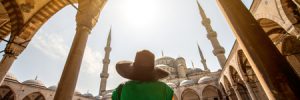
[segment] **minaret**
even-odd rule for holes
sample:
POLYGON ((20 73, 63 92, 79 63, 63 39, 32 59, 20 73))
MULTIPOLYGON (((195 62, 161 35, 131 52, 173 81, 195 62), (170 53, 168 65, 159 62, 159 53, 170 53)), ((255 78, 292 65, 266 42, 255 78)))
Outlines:
POLYGON ((206 61, 206 59, 205 59, 201 49, 200 48, 199 44, 197 44, 199 53, 201 58, 201 62, 203 65, 205 71, 210 71, 207 66, 206 61))
POLYGON ((199 7, 200 14, 202 18, 202 23, 206 29, 207 33, 207 37, 211 42, 214 49, 213 52, 214 55, 217 56, 220 66, 223 68, 225 64, 226 58, 224 54, 225 53, 225 49, 220 45, 218 40, 217 38, 217 34, 212 28, 210 22, 211 24, 209 17, 208 19, 204 11, 200 5, 198 1, 197 0, 198 9, 199 7))
POLYGON ((111 49, 110 44, 111 46, 111 28, 107 39, 107 43, 105 49, 105 58, 103 60, 103 66, 102 73, 100 75, 101 78, 100 87, 99 95, 104 95, 104 93, 106 90, 107 79, 109 76, 108 72, 108 68, 110 61, 109 57, 110 55, 111 49))

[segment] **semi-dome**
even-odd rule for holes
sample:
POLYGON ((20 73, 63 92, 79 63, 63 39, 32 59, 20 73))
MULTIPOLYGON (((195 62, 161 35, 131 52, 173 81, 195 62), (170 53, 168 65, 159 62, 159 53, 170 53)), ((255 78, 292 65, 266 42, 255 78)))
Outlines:
POLYGON ((86 93, 84 94, 83 95, 83 96, 88 97, 92 97, 94 96, 90 93, 86 93))
POLYGON ((185 86, 194 84, 195 82, 191 80, 184 80, 180 82, 180 86, 185 86))
POLYGON ((48 89, 53 90, 51 91, 56 91, 57 90, 57 86, 56 85, 48 87, 48 89))
POLYGON ((98 96, 100 95, 96 96, 95 97, 96 100, 101 100, 102 98, 102 96, 98 96))
POLYGON ((177 85, 173 83, 167 83, 167 85, 173 88, 177 87, 177 85))
POLYGON ((13 81, 17 81, 18 83, 18 81, 15 75, 11 73, 7 73, 5 77, 5 78, 13 81))
POLYGON ((112 94, 113 93, 109 93, 105 94, 103 98, 111 98, 112 94))
POLYGON ((164 68, 168 68, 170 66, 163 64, 159 64, 154 67, 164 68))
POLYGON ((198 80, 199 85, 200 84, 204 84, 209 82, 215 79, 209 76, 205 76, 201 78, 198 80))
POLYGON ((37 80, 27 80, 21 83, 23 84, 33 86, 43 87, 47 87, 41 82, 43 81, 37 80))
POLYGON ((77 95, 81 95, 81 93, 77 90, 75 90, 74 94, 77 95))

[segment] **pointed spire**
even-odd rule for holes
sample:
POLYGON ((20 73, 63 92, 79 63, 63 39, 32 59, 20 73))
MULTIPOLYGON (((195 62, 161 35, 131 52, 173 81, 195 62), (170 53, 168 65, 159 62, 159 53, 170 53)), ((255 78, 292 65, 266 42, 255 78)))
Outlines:
POLYGON ((112 28, 110 28, 109 34, 107 39, 107 43, 106 45, 108 48, 111 44, 111 38, 112 28))
POLYGON ((38 78, 38 75, 36 75, 35 80, 39 79, 38 78))
POLYGON ((204 19, 208 19, 205 13, 198 0, 196 0, 200 14, 203 20, 204 19))
POLYGON ((195 67, 193 61, 191 61, 193 69, 195 69, 195 67))
POLYGON ((197 42, 198 49, 201 59, 202 65, 203 63, 204 70, 210 71, 209 70, 206 63, 206 59, 205 59, 201 49, 198 43, 197 42))
POLYGON ((164 57, 164 53, 163 50, 161 51, 162 57, 164 57))

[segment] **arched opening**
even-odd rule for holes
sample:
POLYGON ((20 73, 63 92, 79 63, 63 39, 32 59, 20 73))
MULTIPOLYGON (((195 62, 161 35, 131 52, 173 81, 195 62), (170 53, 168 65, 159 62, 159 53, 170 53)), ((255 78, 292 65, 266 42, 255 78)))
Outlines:
POLYGON ((234 91, 233 88, 232 88, 230 83, 227 77, 225 75, 224 78, 224 87, 226 91, 225 93, 227 94, 226 98, 229 98, 231 100, 238 100, 234 91))
POLYGON ((264 99, 263 98, 267 99, 264 90, 263 90, 261 85, 258 80, 256 75, 253 70, 248 60, 244 54, 245 53, 241 50, 239 50, 238 53, 238 64, 242 70, 245 75, 245 82, 246 80, 251 87, 253 91, 256 96, 256 98, 260 98, 264 99))
POLYGON ((195 91, 191 89, 187 89, 185 90, 184 90, 181 96, 181 100, 200 100, 200 98, 196 91, 195 91))
POLYGON ((230 70, 229 68, 231 76, 237 88, 240 95, 243 100, 251 100, 251 99, 248 92, 246 87, 243 81, 237 71, 231 66, 230 65, 230 70))
POLYGON ((287 17, 292 23, 294 25, 295 25, 299 24, 300 20, 300 15, 299 10, 300 4, 299 6, 300 1, 298 0, 280 0, 280 2, 282 6, 281 6, 287 17))
POLYGON ((33 93, 32 93, 23 98, 23 100, 46 100, 44 96, 39 92, 35 92, 33 93))
POLYGON ((300 78, 300 47, 299 49, 300 41, 296 39, 295 38, 296 37, 290 34, 276 22, 269 19, 263 18, 264 19, 259 19, 258 21, 271 40, 278 49, 288 61, 291 65, 295 73, 297 73, 300 78), (295 39, 291 38, 289 37, 295 37, 293 38, 295 39), (289 42, 286 42, 287 41, 289 42), (287 46, 288 45, 290 46, 287 46))
POLYGON ((220 82, 220 86, 222 93, 223 93, 221 98, 222 99, 230 100, 229 99, 229 97, 228 99, 227 94, 223 84, 221 83, 220 82), (225 94, 225 96, 224 98, 224 94, 225 94))
POLYGON ((10 87, 6 86, 0 86, 0 100, 15 100, 15 93, 14 92, 10 87))
POLYGON ((202 100, 221 100, 222 98, 222 97, 220 93, 219 89, 213 86, 212 86, 208 85, 210 86, 205 87, 203 91, 202 92, 202 100))

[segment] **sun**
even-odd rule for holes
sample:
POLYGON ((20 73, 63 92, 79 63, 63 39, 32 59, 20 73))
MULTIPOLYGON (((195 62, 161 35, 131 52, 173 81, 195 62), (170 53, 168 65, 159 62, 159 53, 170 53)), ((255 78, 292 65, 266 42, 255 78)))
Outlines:
POLYGON ((159 15, 159 9, 158 5, 157 0, 121 0, 122 2, 122 4, 120 5, 122 9, 121 10, 122 16, 128 23, 129 24, 137 27, 140 26, 145 26, 153 24, 156 20, 159 15))

